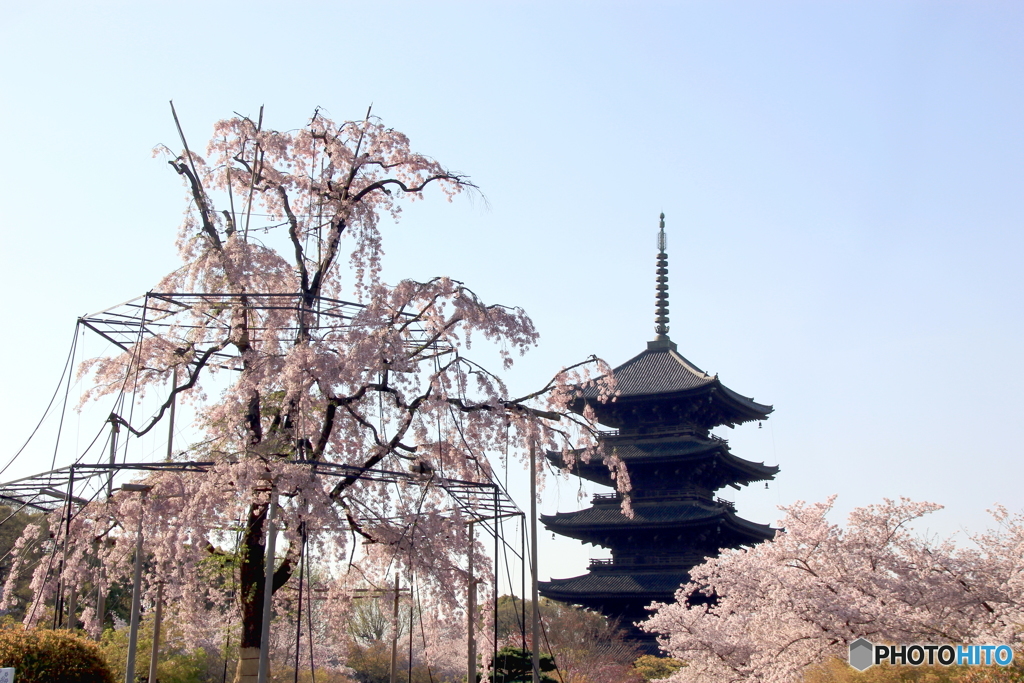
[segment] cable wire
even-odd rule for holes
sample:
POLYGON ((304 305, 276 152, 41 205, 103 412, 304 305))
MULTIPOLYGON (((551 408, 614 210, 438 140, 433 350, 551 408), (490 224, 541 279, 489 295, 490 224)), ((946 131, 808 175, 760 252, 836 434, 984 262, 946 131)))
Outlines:
POLYGON ((77 340, 79 325, 80 324, 76 323, 75 330, 75 336, 67 357, 65 365, 53 394, 42 416, 34 429, 24 443, 15 454, 0 471, 1 476, 21 454, 36 434, 49 413, 54 401, 59 393, 60 386, 63 384, 65 376, 71 364, 77 340))

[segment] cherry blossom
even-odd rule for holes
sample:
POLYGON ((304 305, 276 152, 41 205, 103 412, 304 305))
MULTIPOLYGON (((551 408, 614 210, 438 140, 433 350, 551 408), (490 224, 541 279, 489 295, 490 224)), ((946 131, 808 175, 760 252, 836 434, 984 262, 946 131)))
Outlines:
POLYGON ((996 508, 998 530, 971 538, 971 543, 958 545, 951 540, 923 538, 911 531, 910 524, 941 506, 901 499, 853 510, 845 528, 826 520, 835 498, 816 504, 798 503, 788 507, 775 540, 746 549, 729 550, 691 570, 691 583, 681 587, 673 604, 653 604, 656 613, 642 627, 662 635, 659 641, 669 654, 687 664, 669 679, 674 682, 711 680, 777 683, 800 680, 806 668, 833 656, 845 658, 848 644, 861 636, 875 642, 914 643, 1022 643, 1024 616, 1024 517, 996 508))
MULTIPOLYGON (((407 138, 371 117, 337 125, 317 111, 302 129, 284 132, 264 128, 262 118, 235 117, 217 123, 205 154, 158 148, 186 186, 187 209, 176 241, 184 264, 161 280, 146 304, 162 326, 119 354, 91 360, 81 370, 93 382, 83 402, 129 390, 137 397, 153 392, 163 399, 158 411, 142 423, 115 412, 110 419, 129 435, 141 437, 164 419, 173 400, 193 402, 201 439, 178 458, 214 463, 208 470, 153 473, 143 480, 153 488, 145 496, 119 492, 79 510, 70 523, 68 550, 58 563, 35 567, 36 604, 43 605, 58 585, 109 585, 130 578, 135 528, 145 528, 147 561, 144 583, 150 603, 161 582, 168 609, 191 626, 196 643, 235 642, 242 650, 236 680, 251 680, 261 646, 264 546, 271 495, 279 498, 282 539, 271 589, 279 615, 289 610, 303 553, 316 562, 317 611, 324 619, 344 620, 353 588, 387 587, 393 574, 414 576, 424 599, 454 615, 463 608, 469 543, 466 512, 455 507, 436 482, 446 478, 487 483, 502 458, 523 458, 530 444, 566 451, 595 447, 593 415, 575 415, 567 407, 579 386, 594 383, 606 399, 615 393, 608 367, 594 358, 562 370, 536 392, 511 396, 501 374, 538 341, 537 330, 522 309, 484 303, 465 283, 446 277, 388 285, 381 281, 381 215, 399 218, 403 202, 422 198, 436 188, 446 198, 477 190, 472 181, 413 151, 407 138), (370 480, 344 469, 337 477, 314 473, 312 464, 421 473, 392 483, 370 480), (496 344, 504 367, 491 371, 465 355, 476 338, 496 344), (192 293, 191 307, 171 310, 158 293, 192 293), (349 291, 361 305, 341 305, 349 291)), ((479 539, 471 548, 484 575, 489 562, 479 539)), ((88 629, 100 628, 91 605, 82 615, 88 629)), ((31 609, 27 622, 37 621, 44 610, 31 609)), ((460 623, 454 616, 434 630, 460 623)), ((61 528, 59 511, 50 528, 61 528)))

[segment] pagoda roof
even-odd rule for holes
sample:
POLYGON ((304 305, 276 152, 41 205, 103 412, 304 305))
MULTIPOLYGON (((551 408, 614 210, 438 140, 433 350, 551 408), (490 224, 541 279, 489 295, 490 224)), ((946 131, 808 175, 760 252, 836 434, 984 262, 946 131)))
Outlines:
MULTIPOLYGON (((604 462, 605 455, 612 449, 628 468, 650 462, 703 460, 707 458, 719 458, 721 462, 735 472, 738 483, 746 484, 751 482, 773 479, 779 470, 778 466, 771 466, 747 460, 732 454, 726 441, 717 437, 707 438, 689 435, 685 436, 642 438, 605 437, 596 452, 592 452, 589 462, 585 462, 580 458, 584 452, 581 448, 572 452, 577 457, 571 468, 572 472, 589 479, 610 485, 610 476, 604 462)), ((550 451, 545 454, 551 463, 558 467, 566 467, 562 452, 550 451)))
POLYGON ((689 581, 689 573, 674 571, 672 572, 645 572, 641 573, 629 572, 589 573, 575 577, 538 582, 539 591, 546 597, 572 602, 578 598, 597 598, 601 597, 622 598, 642 598, 653 599, 659 596, 669 599, 681 585, 689 581))
MULTIPOLYGON (((693 436, 651 438, 645 439, 633 438, 626 440, 616 437, 602 437, 600 445, 591 452, 589 463, 601 464, 607 451, 614 449, 619 458, 625 461, 634 460, 649 460, 666 458, 690 458, 721 450, 728 451, 727 443, 724 439, 714 438, 707 439, 693 436)), ((561 451, 547 451, 546 456, 553 464, 562 467, 565 461, 561 451)), ((570 452, 575 456, 575 463, 586 464, 580 459, 587 449, 574 449, 570 452)))
POLYGON ((774 538, 775 531, 771 526, 751 522, 737 516, 728 504, 695 500, 636 502, 632 505, 633 517, 627 517, 617 505, 597 505, 574 512, 541 515, 541 522, 551 531, 575 538, 588 537, 600 532, 644 528, 659 528, 669 529, 684 526, 704 526, 711 523, 719 522, 729 527, 752 542, 774 538))
MULTIPOLYGON (((727 443, 723 440, 717 439, 705 439, 698 437, 683 437, 679 438, 622 442, 615 440, 604 440, 602 451, 612 448, 619 457, 624 460, 639 460, 694 456, 716 451, 728 451, 727 443)), ((596 457, 603 458, 604 452, 599 452, 596 457)))
MULTIPOLYGON (((667 345, 653 348, 649 348, 613 370, 618 397, 644 396, 687 391, 713 384, 716 380, 680 354, 671 346, 667 345)), ((587 390, 583 394, 589 398, 597 398, 596 389, 592 389, 589 396, 587 390)))
MULTIPOLYGON (((771 405, 761 404, 726 387, 716 375, 710 375, 678 353, 676 344, 666 338, 649 342, 647 349, 611 371, 616 383, 616 394, 615 403, 626 403, 655 399, 668 399, 677 400, 708 394, 715 395, 733 417, 730 421, 737 423, 764 419, 774 410, 771 405)), ((600 403, 598 386, 591 385, 582 388, 573 408, 582 412, 583 403, 590 403, 599 415, 614 403, 600 403)))

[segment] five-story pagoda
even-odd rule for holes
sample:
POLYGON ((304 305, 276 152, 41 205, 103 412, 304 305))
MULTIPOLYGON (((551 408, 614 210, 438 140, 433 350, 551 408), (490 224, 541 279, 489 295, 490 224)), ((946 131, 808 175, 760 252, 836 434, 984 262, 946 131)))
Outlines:
MULTIPOLYGON (((616 401, 598 402, 596 390, 583 390, 575 408, 579 413, 589 403, 601 424, 613 430, 601 437, 598 452, 589 462, 576 461, 569 469, 579 476, 602 485, 614 486, 607 460, 616 458, 625 464, 631 486, 628 494, 632 517, 622 511, 622 499, 615 493, 594 495, 591 507, 575 512, 541 516, 542 523, 552 532, 611 549, 611 559, 592 560, 586 575, 540 583, 542 596, 596 609, 628 626, 649 616, 644 607, 653 601, 670 602, 679 586, 688 580, 688 570, 723 549, 742 547, 772 538, 774 529, 739 518, 732 503, 715 497, 716 490, 772 479, 779 469, 733 456, 726 441, 710 433, 713 427, 765 420, 773 408, 736 393, 680 355, 668 335, 668 290, 666 242, 663 213, 658 236, 656 313, 656 336, 642 353, 613 370, 618 392, 616 401)), ((547 457, 556 465, 564 465, 561 453, 549 453, 547 457)), ((633 636, 653 643, 653 638, 633 628, 633 636)))

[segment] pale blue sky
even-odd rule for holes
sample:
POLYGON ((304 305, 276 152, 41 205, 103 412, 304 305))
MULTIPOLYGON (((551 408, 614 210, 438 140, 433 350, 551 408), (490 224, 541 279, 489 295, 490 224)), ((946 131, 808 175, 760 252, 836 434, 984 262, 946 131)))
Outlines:
MULTIPOLYGON (((361 117, 370 102, 383 121, 411 136, 415 148, 476 179, 488 201, 425 202, 409 209, 402 223, 386 230, 387 278, 454 275, 490 300, 523 306, 535 317, 543 342, 511 379, 525 391, 562 366, 594 352, 616 365, 642 350, 653 333, 654 236, 659 211, 668 217, 673 338, 687 357, 740 392, 777 407, 764 429, 726 430, 737 455, 782 466, 772 487, 736 494, 741 514, 758 522, 777 520, 776 504, 840 494, 840 510, 903 494, 948 505, 928 526, 941 533, 986 525, 985 509, 996 501, 1021 510, 1024 379, 1022 312, 1024 136, 1024 6, 1010 2, 606 3, 352 3, 5 3, 0 32, 0 124, 5 133, 2 193, 0 279, 7 314, 0 369, 3 452, 13 452, 41 413, 60 372, 76 317, 143 293, 176 264, 172 238, 183 207, 179 178, 149 149, 177 139, 166 101, 174 99, 190 139, 199 147, 215 119, 266 106, 270 126, 295 128, 319 105, 338 119, 361 117)), ((561 577, 581 569, 588 550, 568 550, 561 540, 545 549, 576 559, 541 569, 561 577)), ((573 483, 547 490, 545 509, 574 509, 573 483)), ((50 465, 44 446, 25 472, 50 465)))

